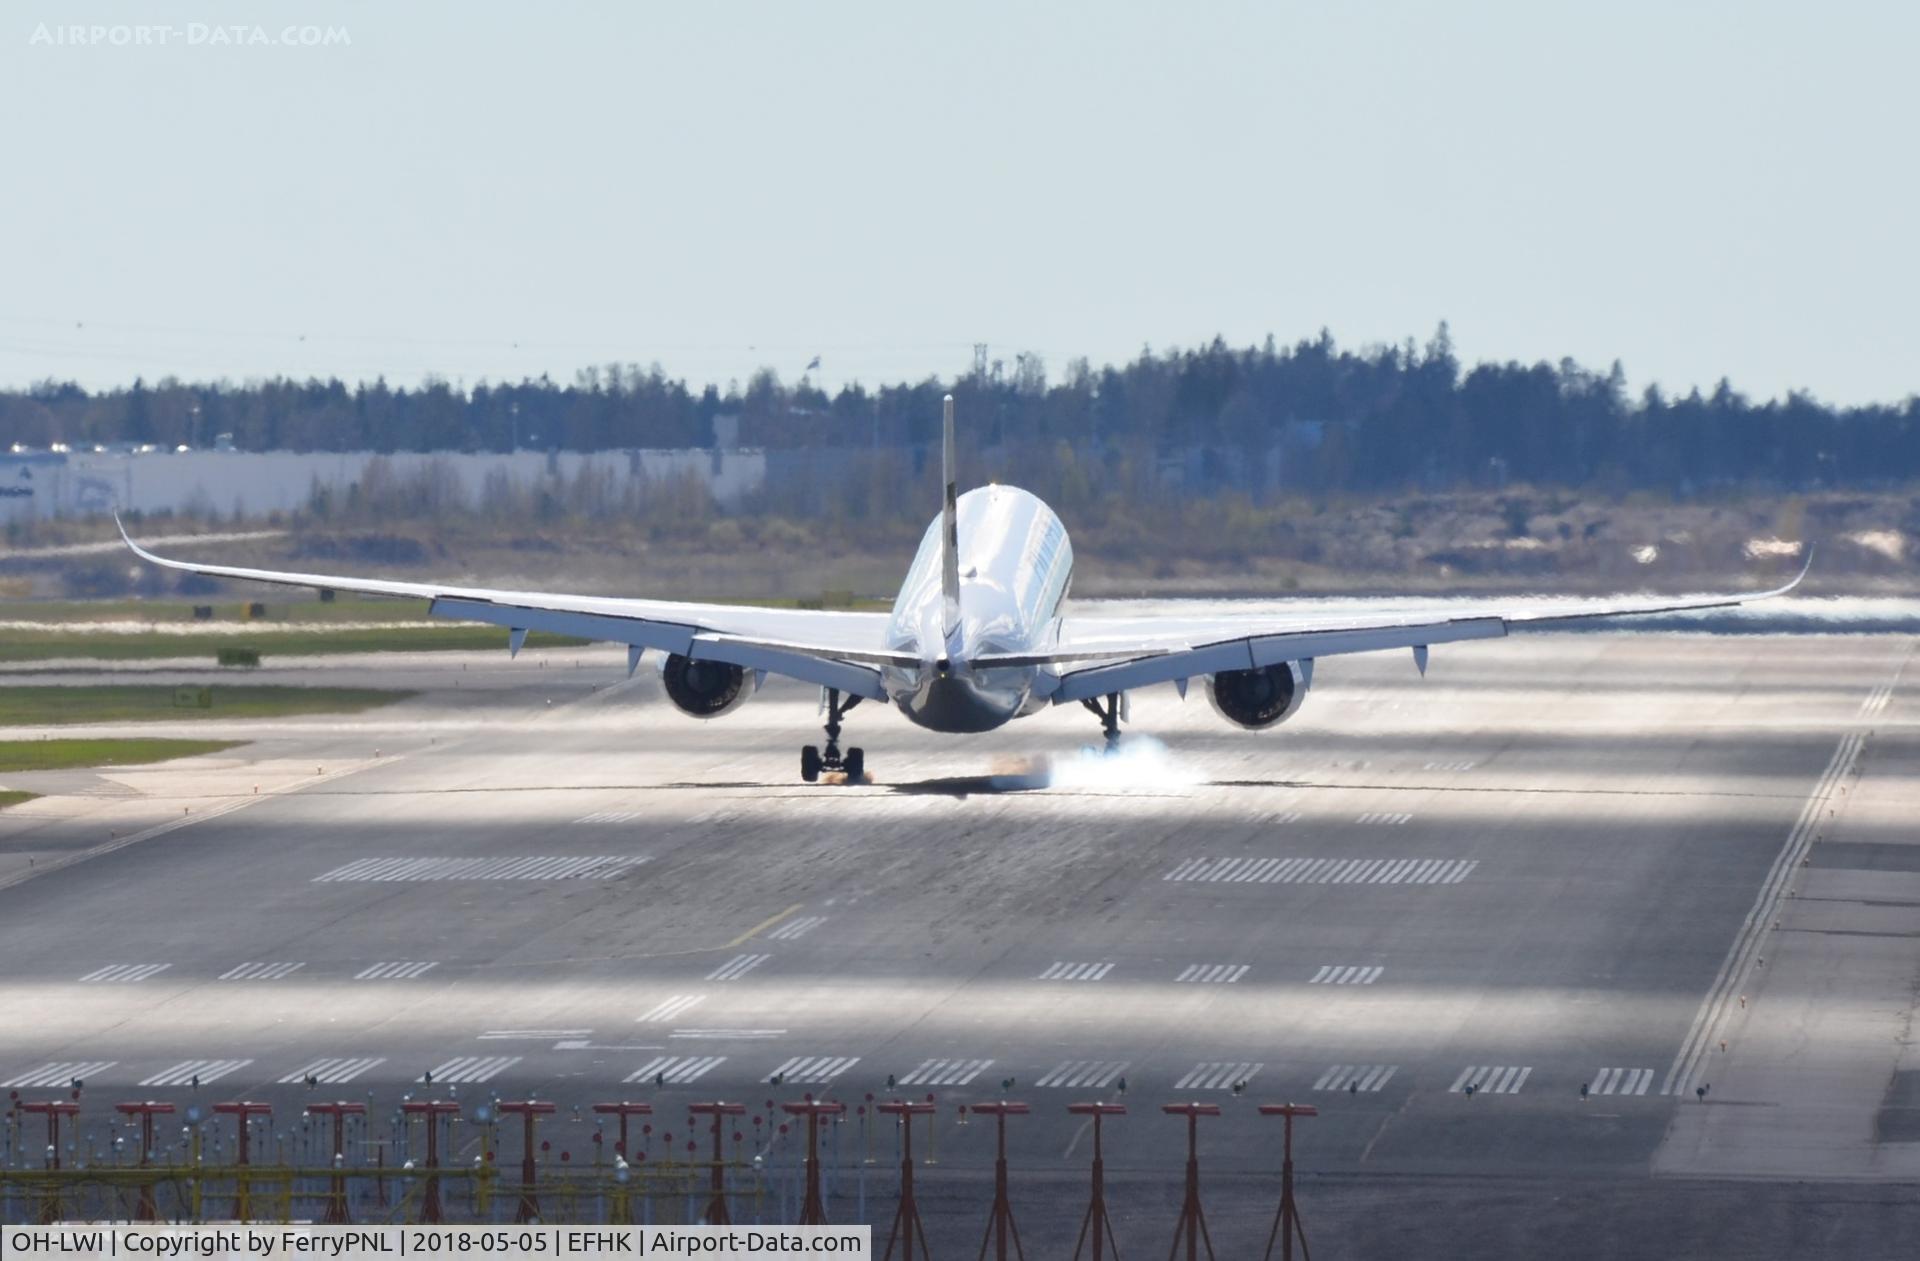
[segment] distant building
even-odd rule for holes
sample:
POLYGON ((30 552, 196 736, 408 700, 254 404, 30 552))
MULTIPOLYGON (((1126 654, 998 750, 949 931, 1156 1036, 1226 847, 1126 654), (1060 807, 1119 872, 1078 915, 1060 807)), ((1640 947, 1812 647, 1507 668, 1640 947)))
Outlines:
POLYGON ((254 516, 306 507, 317 489, 342 497, 374 460, 384 460, 395 477, 406 478, 431 466, 446 470, 473 507, 491 480, 531 486, 554 477, 572 482, 589 467, 611 478, 613 492, 623 494, 636 480, 655 483, 692 477, 703 481, 722 508, 735 508, 766 481, 766 453, 752 449, 621 449, 594 453, 521 451, 510 453, 433 452, 421 453, 331 453, 207 451, 0 452, 0 521, 101 515, 115 510, 150 512, 208 511, 254 516))

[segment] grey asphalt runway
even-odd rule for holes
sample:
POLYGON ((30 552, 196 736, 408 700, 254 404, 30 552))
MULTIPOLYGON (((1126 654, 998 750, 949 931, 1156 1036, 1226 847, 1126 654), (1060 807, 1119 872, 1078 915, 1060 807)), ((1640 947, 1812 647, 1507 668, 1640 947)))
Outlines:
MULTIPOLYGON (((8 778, 46 797, 0 817, 0 1088, 42 1098, 81 1075, 89 1108, 124 1097, 266 1100, 290 1118, 312 1097, 457 1096, 470 1109, 530 1094, 562 1105, 548 1137, 584 1155, 593 1127, 570 1110, 620 1096, 653 1101, 667 1121, 695 1100, 934 1098, 934 1165, 923 1168, 936 1236, 973 1247, 984 1217, 991 1130, 960 1107, 1006 1096, 1032 1104, 1010 1144, 1030 1240, 1070 1238, 1083 1200, 1089 1137, 1068 1102, 1125 1102, 1105 1132, 1117 1212, 1146 1254, 1170 1240, 1185 1140, 1164 1102, 1217 1103, 1200 1136, 1221 1255, 1257 1255, 1271 1216, 1279 1130, 1256 1106, 1292 1099, 1321 1109, 1298 1129, 1303 1203, 1328 1255, 1404 1255, 1415 1244, 1487 1255, 1630 1255, 1691 1239, 1696 1254, 1782 1255, 1809 1245, 1874 1256, 1920 1222, 1920 1055, 1910 1029, 1920 968, 1920 863, 1907 637, 1543 635, 1437 651, 1424 680, 1402 653, 1322 662, 1302 713, 1277 731, 1243 733, 1169 688, 1136 695, 1123 754, 1089 758, 1096 721, 1066 706, 984 737, 933 736, 874 704, 847 718, 874 782, 850 787, 800 784, 798 747, 819 738, 814 692, 774 682, 740 712, 703 724, 671 712, 648 669, 627 682, 620 650, 315 661, 284 671, 294 681, 415 687, 416 699, 359 717, 193 726, 254 741, 223 755, 153 767, 8 778)), ((863 1187, 871 1216, 891 1210, 895 1132, 855 1121, 837 1134, 839 1210, 863 1187)))

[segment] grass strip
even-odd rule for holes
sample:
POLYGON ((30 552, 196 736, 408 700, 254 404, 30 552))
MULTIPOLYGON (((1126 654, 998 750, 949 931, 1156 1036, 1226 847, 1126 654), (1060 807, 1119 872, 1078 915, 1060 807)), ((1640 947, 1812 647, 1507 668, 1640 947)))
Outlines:
POLYGON ((31 792, 4 790, 0 790, 0 810, 36 799, 40 795, 31 792))
POLYGON ((0 741, 0 774, 94 767, 149 764, 228 750, 244 742, 182 739, 128 738, 124 739, 58 739, 23 741, 0 741))
MULTIPOLYGON (((0 663, 76 659, 105 660, 147 660, 181 658, 215 658, 221 649, 253 648, 264 658, 384 652, 418 652, 505 649, 508 632, 492 626, 451 625, 427 627, 362 628, 277 631, 252 637, 238 635, 163 632, 115 633, 68 633, 58 629, 10 630, 0 635, 0 663)), ((576 647, 590 641, 536 632, 528 637, 527 648, 576 647)))
POLYGON ((178 721, 286 717, 296 715, 358 713, 403 699, 414 694, 400 690, 232 685, 222 682, 183 687, 135 685, 0 687, 0 726, 44 726, 127 721, 178 721))

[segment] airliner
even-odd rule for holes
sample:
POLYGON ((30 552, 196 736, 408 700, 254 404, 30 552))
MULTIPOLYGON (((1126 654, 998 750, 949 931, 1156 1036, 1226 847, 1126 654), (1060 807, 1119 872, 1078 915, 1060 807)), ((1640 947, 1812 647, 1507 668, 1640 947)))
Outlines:
POLYGON ((809 783, 836 771, 850 784, 864 781, 864 750, 840 747, 843 718, 862 701, 890 702, 919 727, 946 733, 983 733, 1053 706, 1078 702, 1098 719, 1109 750, 1117 745, 1130 691, 1171 682, 1184 698, 1191 681, 1202 680, 1214 709, 1227 721, 1250 731, 1272 728, 1296 714, 1307 696, 1317 659, 1342 654, 1409 648, 1422 675, 1434 644, 1503 637, 1511 631, 1732 606, 1782 595, 1797 586, 1807 569, 1783 586, 1763 592, 1569 606, 1543 602, 1386 614, 1304 609, 1250 616, 1187 601, 1194 611, 1148 618, 1065 612, 1074 554, 1062 520, 1037 496, 1012 486, 990 485, 957 495, 953 403, 948 395, 943 416, 944 506, 927 530, 889 613, 796 610, 494 590, 202 564, 157 557, 120 531, 136 555, 153 564, 210 577, 426 600, 432 615, 502 626, 516 655, 531 629, 626 645, 629 677, 650 651, 656 653, 664 692, 676 709, 695 718, 714 718, 740 707, 772 673, 822 688, 825 748, 809 744, 801 750, 801 777, 809 783))

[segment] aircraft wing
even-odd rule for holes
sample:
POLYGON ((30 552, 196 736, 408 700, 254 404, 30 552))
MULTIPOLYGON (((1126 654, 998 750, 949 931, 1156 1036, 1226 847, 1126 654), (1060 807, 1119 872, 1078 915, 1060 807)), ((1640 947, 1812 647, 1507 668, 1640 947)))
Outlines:
POLYGON ((871 699, 886 699, 878 667, 887 664, 920 665, 917 658, 885 648, 885 613, 813 611, 525 592, 267 570, 175 560, 151 553, 133 541, 121 524, 122 537, 137 556, 155 565, 205 576, 363 594, 427 600, 431 615, 508 627, 510 648, 517 651, 529 629, 629 645, 629 672, 649 649, 783 675, 871 699))
POLYGON ((1412 647, 1423 671, 1426 648, 1434 644, 1502 637, 1515 630, 1541 629, 1658 614, 1725 608, 1783 595, 1797 586, 1807 571, 1804 565, 1798 577, 1774 589, 1750 593, 1599 601, 1531 600, 1481 606, 1450 602, 1444 609, 1412 610, 1399 613, 1360 613, 1310 609, 1271 614, 1174 614, 1149 617, 1065 616, 1053 648, 1043 653, 976 659, 975 668, 1020 664, 1051 669, 1060 679, 1052 698, 1064 702, 1208 674, 1349 653, 1412 647))

